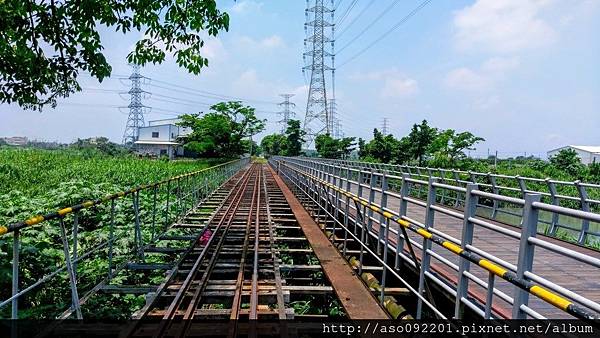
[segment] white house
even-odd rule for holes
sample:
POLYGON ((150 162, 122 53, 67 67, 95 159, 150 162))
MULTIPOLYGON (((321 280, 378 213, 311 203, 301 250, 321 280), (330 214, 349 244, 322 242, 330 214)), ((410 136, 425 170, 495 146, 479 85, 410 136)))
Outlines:
POLYGON ((180 139, 191 133, 191 129, 178 126, 177 123, 181 121, 177 118, 167 119, 149 121, 147 126, 138 128, 138 139, 135 143, 135 148, 137 153, 142 155, 163 156, 168 156, 171 160, 177 156, 183 156, 183 146, 180 139))
POLYGON ((547 152, 548 158, 554 156, 564 149, 571 149, 575 151, 578 155, 581 160, 582 164, 600 163, 600 146, 585 146, 570 145, 566 146, 551 150, 547 152))

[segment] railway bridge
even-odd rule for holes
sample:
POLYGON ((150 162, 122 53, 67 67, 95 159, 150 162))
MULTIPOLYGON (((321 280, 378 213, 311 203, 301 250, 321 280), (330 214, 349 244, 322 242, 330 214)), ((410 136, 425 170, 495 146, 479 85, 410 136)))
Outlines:
POLYGON ((126 337, 252 335, 279 334, 277 327, 261 328, 255 324, 289 319, 318 321, 328 319, 412 319, 577 318, 590 321, 600 317, 600 253, 598 246, 599 203, 586 193, 599 187, 578 182, 563 182, 371 164, 358 162, 276 157, 263 164, 242 159, 135 188, 0 227, 1 240, 12 245, 7 255, 11 261, 10 285, 4 285, 0 305, 2 318, 58 318, 47 327, 23 328, 41 334, 51 332, 63 319, 138 319, 118 328, 118 335, 126 337), (39 267, 29 251, 40 231, 56 240, 44 246, 61 249, 55 266, 39 267), (194 322, 233 319, 233 324, 198 327, 194 322))

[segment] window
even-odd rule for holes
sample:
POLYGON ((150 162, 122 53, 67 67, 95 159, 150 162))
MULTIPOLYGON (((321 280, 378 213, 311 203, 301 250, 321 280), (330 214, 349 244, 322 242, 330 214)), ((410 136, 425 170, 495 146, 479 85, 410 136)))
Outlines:
POLYGON ((160 155, 162 156, 167 155, 167 150, 165 149, 160 149, 160 155))
POLYGON ((152 138, 158 138, 159 136, 159 132, 152 132, 152 138))

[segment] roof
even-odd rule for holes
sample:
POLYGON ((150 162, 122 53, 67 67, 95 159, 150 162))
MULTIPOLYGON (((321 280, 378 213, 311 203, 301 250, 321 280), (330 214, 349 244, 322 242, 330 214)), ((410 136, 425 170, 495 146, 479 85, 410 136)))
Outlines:
POLYGON ((166 123, 162 124, 156 124, 140 127, 137 128, 140 129, 153 128, 158 127, 165 126, 169 126, 180 127, 175 124, 171 123, 166 123))
POLYGON ((572 148, 580 150, 585 152, 594 153, 600 153, 600 146, 586 146, 572 145, 568 145, 566 146, 565 146, 550 150, 549 152, 550 152, 563 149, 566 148, 572 148))
POLYGON ((146 140, 139 140, 133 143, 137 144, 141 144, 160 145, 180 145, 180 144, 176 142, 166 141, 147 140, 146 140))
POLYGON ((148 126, 152 126, 170 124, 174 124, 174 125, 182 121, 181 120, 179 117, 174 117, 172 118, 163 119, 148 121, 148 126), (165 121, 169 121, 171 123, 165 123, 165 121))

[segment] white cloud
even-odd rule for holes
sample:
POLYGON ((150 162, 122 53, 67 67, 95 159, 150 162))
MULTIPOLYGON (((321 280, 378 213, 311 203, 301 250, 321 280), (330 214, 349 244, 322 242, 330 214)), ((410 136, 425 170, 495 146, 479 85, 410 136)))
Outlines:
POLYGON ((280 36, 276 35, 272 35, 272 36, 265 38, 260 41, 260 45, 264 47, 269 48, 280 47, 284 45, 283 40, 280 36))
POLYGON ((556 2, 552 0, 478 0, 474 4, 456 12, 454 17, 455 37, 458 48, 462 50, 480 50, 484 49, 494 52, 515 52, 520 50, 545 46, 556 40, 557 33, 550 23, 542 17, 542 12, 556 2))
POLYGON ((285 42, 280 36, 275 34, 271 36, 260 39, 255 39, 251 37, 247 36, 243 36, 239 37, 234 41, 237 47, 247 51, 251 51, 264 52, 265 49, 270 49, 281 48, 285 46, 285 42))
POLYGON ((419 89, 418 82, 415 80, 406 76, 396 68, 391 68, 389 69, 381 70, 364 73, 356 73, 349 76, 350 79, 358 81, 376 81, 382 83, 383 85, 380 91, 380 95, 382 98, 409 97, 418 93, 419 89))
POLYGON ((520 62, 519 58, 515 57, 493 57, 484 62, 479 68, 475 69, 464 67, 454 69, 447 73, 444 79, 444 84, 449 88, 467 91, 483 91, 491 89, 497 83, 506 77, 509 72, 515 69, 519 66, 520 62))
POLYGON ((386 78, 383 89, 381 93, 382 97, 388 97, 386 98, 395 97, 405 97, 415 95, 418 91, 418 86, 416 81, 412 79, 408 78, 386 78))
POLYGON ((458 68, 451 71, 447 74, 444 80, 444 84, 450 88, 463 90, 470 91, 474 91, 483 90, 489 88, 490 84, 490 80, 475 71, 465 67, 461 67, 463 68, 458 68))
POLYGON ((249 12, 260 11, 262 8, 263 4, 264 3, 255 1, 249 0, 245 0, 237 2, 231 7, 230 11, 234 13, 240 14, 244 14, 249 12))

